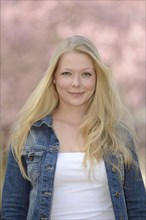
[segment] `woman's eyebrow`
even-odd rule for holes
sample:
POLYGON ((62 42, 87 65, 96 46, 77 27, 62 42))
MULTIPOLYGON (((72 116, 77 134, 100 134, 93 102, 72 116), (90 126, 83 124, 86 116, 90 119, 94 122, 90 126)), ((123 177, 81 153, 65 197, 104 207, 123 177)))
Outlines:
MULTIPOLYGON (((90 67, 86 67, 79 69, 82 71, 90 70, 94 71, 94 69, 90 67)), ((60 68, 60 70, 62 70, 73 71, 75 69, 64 67, 60 68)))

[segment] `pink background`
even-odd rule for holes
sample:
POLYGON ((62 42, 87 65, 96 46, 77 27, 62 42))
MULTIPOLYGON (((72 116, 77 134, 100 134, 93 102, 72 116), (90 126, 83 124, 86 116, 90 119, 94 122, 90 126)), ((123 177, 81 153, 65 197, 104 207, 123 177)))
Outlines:
POLYGON ((68 36, 75 35, 83 35, 93 41, 98 49, 104 63, 112 68, 114 77, 118 85, 122 99, 129 110, 132 114, 133 119, 139 140, 138 147, 138 153, 143 176, 145 180, 146 155, 145 144, 145 1, 141 0, 119 0, 85 1, 81 0, 67 1, 24 1, 12 1, 9 0, 5 1, 1 1, 1 153, 2 175, 4 174, 6 158, 6 154, 3 150, 7 148, 9 133, 11 127, 19 111, 27 99, 42 77, 48 65, 50 57, 57 43, 62 39, 68 36))

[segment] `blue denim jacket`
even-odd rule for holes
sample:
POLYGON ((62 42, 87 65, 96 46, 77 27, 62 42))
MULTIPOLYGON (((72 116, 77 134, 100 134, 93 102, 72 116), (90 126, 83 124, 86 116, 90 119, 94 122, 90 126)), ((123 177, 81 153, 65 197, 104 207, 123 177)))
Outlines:
MULTIPOLYGON (((27 173, 31 181, 31 182, 23 178, 17 163, 14 158, 10 149, 7 163, 7 167, 4 184, 2 198, 2 220, 50 220, 53 195, 53 186, 56 164, 59 148, 59 143, 51 126, 52 122, 52 118, 48 115, 33 125, 30 134, 29 134, 22 153, 22 160, 27 173)), ((123 177, 121 178, 118 171, 108 162, 118 163, 118 155, 109 154, 106 158, 104 158, 108 180, 109 188, 114 211, 116 220, 146 220, 146 201, 145 190, 141 174, 139 168, 137 174, 134 168, 126 169, 124 166, 119 168, 121 171, 123 177)), ((137 159, 135 152, 133 156, 137 159)))

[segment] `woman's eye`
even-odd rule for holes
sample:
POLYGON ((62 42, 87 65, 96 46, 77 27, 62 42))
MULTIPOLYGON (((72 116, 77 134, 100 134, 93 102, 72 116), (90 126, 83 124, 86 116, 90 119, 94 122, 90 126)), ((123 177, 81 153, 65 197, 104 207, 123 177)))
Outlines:
POLYGON ((88 77, 93 75, 89 72, 85 72, 84 71, 83 76, 88 77))
POLYGON ((68 76, 72 75, 71 74, 70 72, 62 72, 61 75, 68 76))

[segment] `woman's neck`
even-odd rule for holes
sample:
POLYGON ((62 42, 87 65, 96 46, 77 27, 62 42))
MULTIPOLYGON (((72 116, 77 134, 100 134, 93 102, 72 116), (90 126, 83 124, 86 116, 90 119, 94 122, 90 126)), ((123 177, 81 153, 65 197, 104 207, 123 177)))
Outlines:
POLYGON ((67 107, 69 108, 65 107, 65 109, 63 106, 59 106, 54 113, 53 116, 54 119, 65 121, 72 124, 80 124, 83 117, 83 108, 74 106, 72 107, 67 107))

